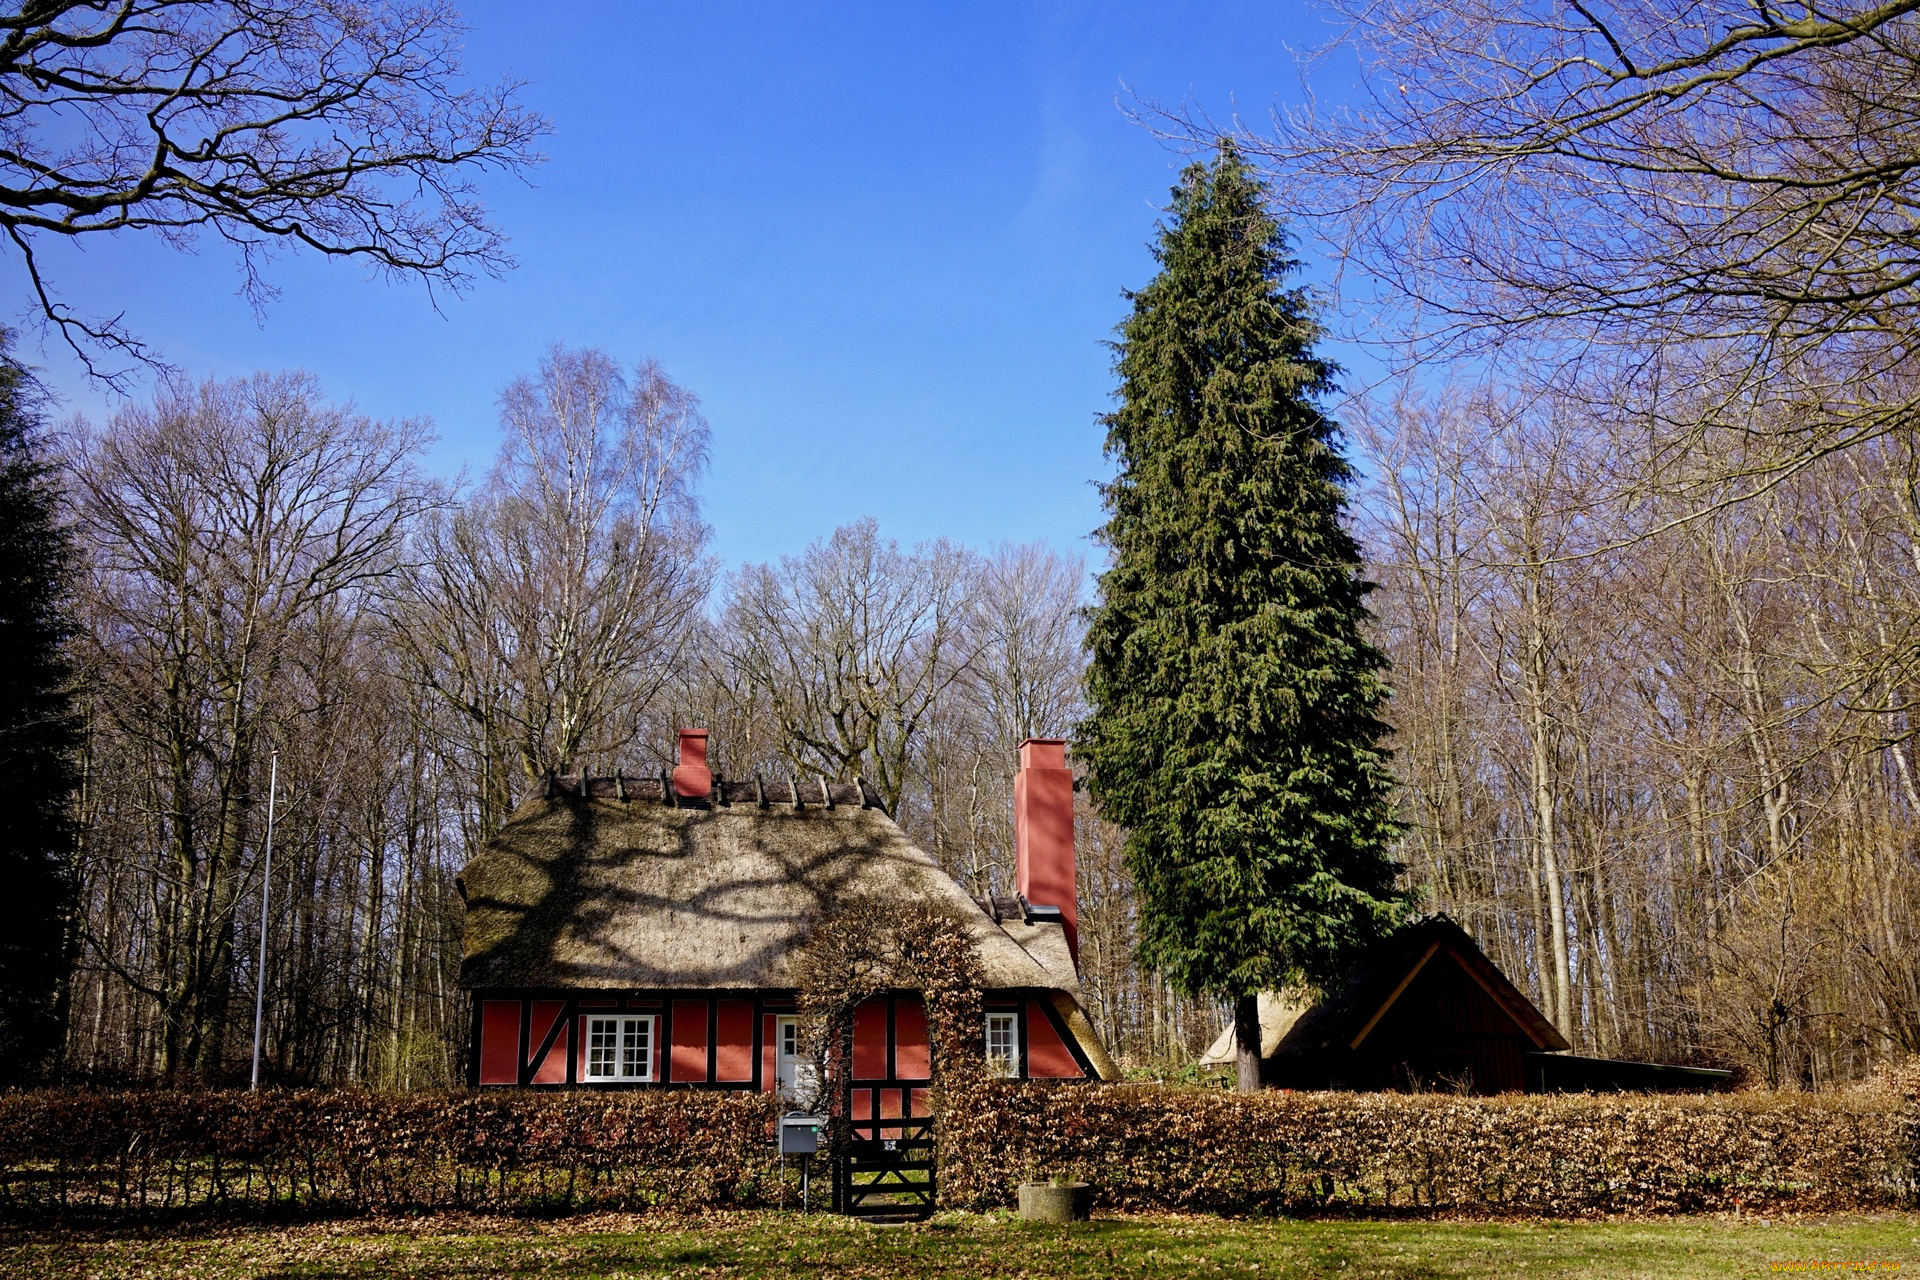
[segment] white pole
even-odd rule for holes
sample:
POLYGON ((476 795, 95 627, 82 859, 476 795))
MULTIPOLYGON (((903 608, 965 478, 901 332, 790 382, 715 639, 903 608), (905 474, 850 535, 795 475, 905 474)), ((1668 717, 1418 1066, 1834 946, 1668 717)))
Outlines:
POLYGON ((268 910, 277 781, 278 749, 274 748, 270 762, 269 807, 267 820, 261 902, 260 934, 252 1060, 251 1089, 257 1091, 260 1081, 260 1071, 267 950, 268 910))

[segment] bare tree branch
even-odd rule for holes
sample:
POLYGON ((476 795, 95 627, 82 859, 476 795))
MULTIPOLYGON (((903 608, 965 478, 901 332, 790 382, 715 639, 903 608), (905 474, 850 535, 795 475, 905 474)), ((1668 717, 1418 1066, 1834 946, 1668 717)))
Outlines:
POLYGON ((46 0, 0 12, 0 224, 28 273, 39 315, 97 375, 117 384, 125 378, 96 364, 103 351, 149 362, 150 352, 119 320, 85 320, 63 303, 32 254, 35 238, 144 230, 183 247, 211 234, 237 251, 244 295, 258 309, 273 296, 263 268, 287 247, 362 261, 384 278, 417 278, 458 291, 476 271, 496 273, 512 263, 478 199, 475 176, 490 169, 518 173, 541 159, 534 147, 549 125, 516 102, 517 83, 466 87, 457 54, 462 27, 447 0, 46 0))
MULTIPOLYGON (((1751 478, 1800 469, 1835 449, 1858 447, 1920 419, 1911 362, 1920 322, 1920 0, 1812 4, 1786 15, 1739 0, 1684 6, 1629 0, 1592 9, 1537 0, 1359 0, 1342 8, 1368 69, 1362 99, 1352 110, 1284 113, 1243 141, 1271 167, 1285 210, 1334 254, 1357 335, 1392 346, 1406 367, 1438 359, 1471 361, 1486 376, 1579 398, 1646 423, 1673 450, 1705 456, 1734 448, 1751 478)), ((1198 137, 1207 121, 1163 113, 1163 126, 1198 137)))

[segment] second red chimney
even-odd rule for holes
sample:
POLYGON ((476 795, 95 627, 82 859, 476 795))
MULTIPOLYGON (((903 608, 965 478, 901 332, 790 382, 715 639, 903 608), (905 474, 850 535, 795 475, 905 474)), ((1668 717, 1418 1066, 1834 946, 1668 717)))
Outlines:
POLYGON ((672 783, 676 795, 690 799, 703 799, 712 792, 712 775, 708 765, 709 730, 683 729, 678 732, 678 764, 672 773, 672 783))
POLYGON ((1028 739, 1019 746, 1020 767, 1014 786, 1017 890, 1032 905, 1059 908, 1069 946, 1077 963, 1077 898, 1072 775, 1065 762, 1063 739, 1028 739))

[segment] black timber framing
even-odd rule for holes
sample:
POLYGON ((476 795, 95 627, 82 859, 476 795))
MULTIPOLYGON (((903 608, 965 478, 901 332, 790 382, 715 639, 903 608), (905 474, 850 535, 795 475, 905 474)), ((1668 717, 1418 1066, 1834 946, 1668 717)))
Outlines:
MULTIPOLYGON (((472 990, 466 1077, 469 1087, 503 1088, 507 1085, 479 1085, 481 1035, 486 1001, 518 1002, 519 1030, 516 1060, 520 1087, 550 1090, 568 1088, 603 1090, 672 1088, 764 1091, 765 1087, 766 1017, 794 1016, 797 1001, 792 991, 723 989, 667 990, 637 988, 570 989, 504 988, 472 990), (580 1046, 575 1043, 582 1015, 641 1013, 657 1017, 655 1079, 626 1083, 582 1083, 576 1077, 580 1046), (718 1011, 720 1001, 752 1002, 752 1057, 750 1081, 717 1081, 718 1011), (671 1080, 674 1008, 676 1001, 704 1001, 706 1022, 705 1081, 671 1080), (565 1043, 565 1082, 536 1083, 531 1079, 550 1052, 565 1043), (562 1009, 538 1045, 532 1042, 533 1005, 537 1001, 560 1002, 562 1009)), ((1031 1010, 1037 1008, 1089 1082, 1099 1076, 1044 989, 991 990, 983 994, 983 1012, 1012 1013, 1016 1018, 1020 1077, 1030 1078, 1029 1054, 1031 1010)), ((853 1080, 853 1088, 921 1090, 931 1084, 929 1079, 901 1079, 895 1074, 899 1040, 897 1002, 922 999, 917 992, 897 991, 874 997, 885 1002, 885 1078, 853 1080)))
POLYGON ((984 995, 982 1013, 1015 1014, 1019 1078, 1032 1079, 1028 1053, 1030 1038, 1030 1008, 1037 1006, 1044 1019, 1065 1046, 1086 1081, 1099 1081, 1099 1074, 1052 1002, 1051 992, 1045 989, 992 990, 984 995))
POLYGON ((597 1091, 670 1088, 757 1091, 764 1088, 765 1017, 791 1016, 795 1008, 792 993, 730 989, 692 990, 659 990, 635 988, 576 989, 572 990, 507 988, 473 990, 467 1078, 470 1087, 505 1088, 509 1085, 479 1085, 479 1055, 485 1001, 517 1002, 520 1011, 517 1057, 519 1087, 546 1090, 577 1088, 597 1091), (573 1043, 581 1016, 617 1015, 647 1015, 657 1018, 655 1080, 582 1083, 575 1078, 580 1046, 573 1043), (750 1080, 717 1082, 717 1012, 720 1001, 738 1001, 752 1004, 752 1056, 750 1080), (706 1079, 702 1081, 671 1081, 672 1027, 675 1001, 702 1001, 707 1007, 706 1079), (567 1045, 565 1082, 536 1083, 531 1079, 548 1052, 564 1039, 567 1045), (563 1008, 540 1045, 531 1045, 532 1012, 535 1001, 558 1001, 563 1008))

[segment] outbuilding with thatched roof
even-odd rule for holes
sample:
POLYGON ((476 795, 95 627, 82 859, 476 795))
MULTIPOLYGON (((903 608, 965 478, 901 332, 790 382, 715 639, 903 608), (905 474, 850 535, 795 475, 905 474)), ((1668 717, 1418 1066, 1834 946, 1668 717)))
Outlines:
MULTIPOLYGON (((1316 1002, 1284 993, 1261 993, 1261 1077, 1268 1085, 1295 1089, 1438 1090, 1470 1093, 1699 1090, 1723 1087, 1731 1074, 1723 1070, 1571 1055, 1567 1039, 1483 952, 1470 935, 1444 913, 1399 928, 1356 961, 1343 984, 1316 1002)), ((1230 1025, 1202 1058, 1202 1065, 1224 1065, 1234 1061, 1234 1030, 1230 1025)))

